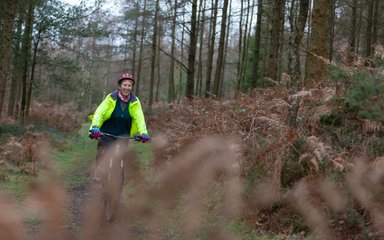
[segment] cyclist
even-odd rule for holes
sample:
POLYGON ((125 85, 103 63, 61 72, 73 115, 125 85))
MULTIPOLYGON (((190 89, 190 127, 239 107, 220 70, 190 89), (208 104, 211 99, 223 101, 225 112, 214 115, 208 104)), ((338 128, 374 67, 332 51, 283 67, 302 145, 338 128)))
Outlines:
MULTIPOLYGON (((99 139, 97 149, 97 160, 102 152, 103 148, 113 141, 113 139, 102 135, 101 132, 117 136, 136 136, 143 142, 150 140, 147 129, 140 101, 132 92, 133 87, 135 83, 134 76, 128 73, 127 73, 120 76, 117 80, 118 89, 108 95, 97 108, 93 115, 89 116, 92 121, 89 132, 89 137, 99 139)), ((95 180, 98 180, 97 169, 96 167, 95 180)))

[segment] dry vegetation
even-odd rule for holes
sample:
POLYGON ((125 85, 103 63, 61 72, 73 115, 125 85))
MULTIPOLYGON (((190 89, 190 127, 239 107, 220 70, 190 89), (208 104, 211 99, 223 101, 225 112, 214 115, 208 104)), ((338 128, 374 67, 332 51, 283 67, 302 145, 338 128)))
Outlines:
POLYGON ((75 115, 76 111, 74 105, 71 103, 67 104, 59 105, 53 103, 47 102, 42 103, 34 102, 31 109, 28 119, 29 124, 36 125, 41 125, 51 127, 63 132, 73 132, 78 130, 80 126, 81 122, 80 121, 79 116, 75 115))
MULTIPOLYGON (((245 94, 232 101, 194 100, 171 105, 158 104, 154 113, 146 116, 153 136, 154 154, 153 164, 145 171, 139 171, 133 155, 127 154, 131 160, 127 169, 130 183, 134 188, 123 204, 117 222, 108 225, 100 221, 96 198, 90 198, 83 227, 79 234, 85 239, 191 239, 198 234, 203 239, 241 239, 240 235, 232 234, 228 227, 234 221, 244 221, 261 234, 279 235, 283 238, 312 236, 318 239, 379 239, 383 237, 384 226, 383 197, 384 158, 372 150, 372 142, 380 143, 383 133, 382 123, 359 118, 345 111, 343 118, 351 126, 350 133, 330 131, 320 124, 322 116, 332 114, 337 105, 329 103, 333 96, 340 93, 336 89, 328 88, 303 91, 293 95, 279 88, 255 91, 252 98, 245 94), (286 125, 289 115, 289 103, 293 98, 299 103, 297 128, 291 129, 286 125)), ((59 182, 50 180, 50 185, 41 181, 32 188, 35 203, 39 203, 44 216, 40 239, 57 239, 65 217, 65 212, 61 207, 65 199, 59 182)), ((33 148, 31 144, 39 144, 35 136, 26 135, 23 139, 11 139, 2 150, 7 162, 18 164, 26 159, 50 160, 46 150, 33 151, 30 149, 44 149, 46 145, 41 143, 41 148, 33 148), (35 157, 41 153, 44 157, 35 157)), ((2 198, 2 205, 7 207, 9 217, 0 217, 0 236, 5 236, 9 239, 21 239, 20 234, 23 225, 10 202, 2 198)), ((56 179, 53 167, 43 167, 51 179, 56 179)), ((62 233, 62 238, 69 237, 62 233)))

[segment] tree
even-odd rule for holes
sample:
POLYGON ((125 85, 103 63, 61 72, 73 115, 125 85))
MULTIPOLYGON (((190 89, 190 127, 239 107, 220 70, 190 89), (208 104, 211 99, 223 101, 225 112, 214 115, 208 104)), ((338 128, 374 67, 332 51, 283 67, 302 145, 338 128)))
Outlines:
POLYGON ((174 5, 172 19, 172 34, 171 32, 172 37, 171 50, 171 55, 169 71, 168 88, 168 102, 173 102, 175 99, 175 47, 176 49, 175 42, 176 27, 177 23, 176 21, 177 17, 177 6, 178 0, 174 0, 174 5))
POLYGON ((0 34, 0 117, 2 112, 4 102, 5 90, 9 74, 8 75, 9 69, 9 62, 11 54, 11 49, 13 24, 16 12, 18 1, 16 0, 7 0, 0 4, 4 7, 1 11, 0 23, 2 23, 3 27, 1 30, 0 34))
POLYGON ((146 35, 145 34, 146 26, 145 28, 146 22, 146 8, 147 0, 144 0, 144 4, 142 14, 141 33, 140 40, 139 53, 138 68, 137 73, 137 77, 135 91, 137 95, 140 95, 140 91, 141 75, 142 68, 143 56, 144 40, 146 35))
POLYGON ((308 13, 309 7, 309 0, 301 0, 299 1, 292 1, 290 17, 291 26, 290 47, 291 50, 290 55, 291 62, 289 68, 289 73, 292 81, 292 85, 293 89, 299 89, 301 77, 301 58, 300 60, 301 52, 301 45, 307 20, 308 13), (298 15, 296 15, 297 9, 298 7, 298 15))
POLYGON ((21 123, 25 123, 27 104, 27 97, 28 91, 27 93, 28 74, 30 61, 30 57, 32 41, 32 35, 34 16, 35 3, 34 0, 31 0, 29 3, 26 18, 26 24, 23 36, 22 51, 23 56, 22 59, 22 92, 20 108, 20 114, 19 119, 21 123))
POLYGON ((206 80, 206 84, 205 97, 209 97, 211 93, 211 83, 213 64, 213 58, 215 46, 216 32, 216 23, 217 15, 218 1, 220 0, 212 0, 212 6, 213 6, 211 14, 211 21, 209 33, 210 39, 208 46, 208 54, 207 65, 206 80))
POLYGON ((329 32, 328 17, 330 0, 315 0, 314 3, 312 13, 312 18, 310 39, 310 43, 307 61, 307 69, 308 73, 307 86, 312 87, 318 86, 323 84, 324 59, 325 55, 326 49, 327 36, 329 32))
POLYGON ((194 84, 195 68, 197 41, 197 29, 196 25, 197 25, 196 21, 197 17, 197 0, 193 0, 192 3, 191 27, 190 29, 189 42, 188 64, 187 78, 186 93, 186 97, 188 98, 192 98, 194 93, 194 84))
POLYGON ((150 111, 152 110, 153 102, 153 96, 155 76, 155 72, 157 49, 157 38, 159 29, 158 22, 159 11, 160 9, 159 4, 159 0, 156 0, 155 10, 155 14, 153 20, 153 27, 152 44, 151 63, 150 83, 149 90, 149 106, 148 106, 150 111))
POLYGON ((357 0, 353 0, 352 2, 351 9, 352 7, 351 25, 350 29, 349 42, 348 55, 347 60, 348 64, 352 64, 355 58, 356 37, 357 33, 357 0))
POLYGON ((199 38, 199 47, 198 62, 197 77, 197 81, 195 94, 196 96, 200 96, 202 95, 202 91, 203 71, 203 48, 204 40, 205 20, 206 0, 201 0, 200 3, 199 10, 199 14, 198 21, 199 25, 198 29, 200 29, 199 38))
POLYGON ((213 93, 217 98, 221 97, 219 92, 220 88, 221 75, 224 59, 224 50, 225 44, 226 26, 227 17, 228 5, 229 0, 224 0, 223 6, 222 19, 221 26, 219 43, 218 52, 217 62, 216 67, 214 80, 213 93))
POLYGON ((252 7, 249 0, 247 0, 247 11, 244 29, 244 35, 242 39, 239 39, 239 42, 243 42, 242 43, 238 45, 242 46, 240 51, 239 52, 239 60, 238 69, 237 80, 237 84, 236 88, 237 92, 240 91, 243 80, 245 76, 247 62, 248 56, 248 40, 250 36, 251 28, 251 24, 249 23, 253 21, 253 6, 254 4, 252 2, 252 7), (252 10, 250 14, 250 12, 251 8, 252 10), (251 16, 251 19, 248 18, 251 16))
POLYGON ((257 85, 257 81, 259 77, 259 66, 260 54, 261 34, 261 30, 263 14, 264 14, 263 0, 259 0, 258 2, 257 19, 255 31, 255 43, 253 56, 253 60, 252 77, 251 88, 255 88, 257 85))
POLYGON ((22 36, 23 16, 24 15, 22 7, 19 7, 16 24, 14 35, 14 45, 12 67, 13 67, 11 76, 10 81, 11 81, 10 86, 10 90, 8 102, 8 117, 12 118, 17 119, 18 112, 16 108, 16 99, 18 99, 18 91, 20 83, 21 75, 21 50, 20 48, 22 36))
POLYGON ((273 80, 278 81, 279 79, 278 72, 279 52, 281 45, 281 41, 283 30, 284 13, 285 5, 285 1, 278 0, 274 0, 272 3, 271 29, 271 48, 269 53, 268 62, 268 66, 266 75, 273 80))
POLYGON ((365 52, 366 64, 369 65, 370 61, 371 56, 372 58, 372 42, 373 30, 374 14, 375 0, 369 0, 367 1, 368 15, 366 21, 367 26, 366 29, 365 39, 366 41, 365 52))

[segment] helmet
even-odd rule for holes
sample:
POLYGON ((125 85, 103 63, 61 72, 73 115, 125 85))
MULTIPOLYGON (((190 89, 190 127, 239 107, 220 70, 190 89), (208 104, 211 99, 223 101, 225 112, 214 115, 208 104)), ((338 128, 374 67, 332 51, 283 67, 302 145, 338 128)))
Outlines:
POLYGON ((126 74, 122 74, 118 80, 118 84, 119 84, 123 81, 121 80, 127 79, 132 81, 134 85, 135 82, 134 77, 133 75, 129 73, 124 73, 126 74))

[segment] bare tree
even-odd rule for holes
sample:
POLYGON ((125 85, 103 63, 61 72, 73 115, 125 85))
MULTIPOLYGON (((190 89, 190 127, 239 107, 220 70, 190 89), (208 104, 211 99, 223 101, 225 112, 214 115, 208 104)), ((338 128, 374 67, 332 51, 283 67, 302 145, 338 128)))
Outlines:
MULTIPOLYGON (((375 0, 374 7, 373 17, 373 21, 372 26, 373 24, 372 31, 372 42, 373 46, 375 45, 378 43, 378 37, 377 39, 378 33, 378 23, 379 9, 379 5, 380 1, 379 0, 375 0)), ((372 50, 372 54, 374 57, 375 53, 375 48, 373 47, 372 50)))
POLYGON ((171 54, 169 75, 168 86, 168 102, 173 102, 175 99, 175 50, 175 39, 176 29, 177 21, 176 23, 177 15, 177 8, 178 0, 174 0, 173 12, 172 19, 172 33, 171 54))
POLYGON ((251 88, 255 88, 257 85, 257 81, 259 77, 259 68, 260 54, 261 34, 262 19, 264 14, 263 0, 259 0, 258 3, 258 9, 256 26, 255 31, 255 46, 253 56, 252 80, 251 84, 251 88))
POLYGON ((199 19, 198 21, 199 25, 198 29, 200 30, 199 37, 199 47, 198 62, 197 77, 197 81, 195 94, 196 96, 200 96, 202 95, 202 91, 203 71, 203 48, 204 40, 205 20, 206 0, 202 0, 201 2, 200 0, 199 15, 199 19))
POLYGON ((312 17, 311 31, 310 38, 309 54, 307 60, 308 81, 307 86, 312 87, 322 85, 323 81, 324 61, 326 46, 326 42, 329 31, 328 19, 329 9, 330 0, 315 0, 313 4, 312 17))
POLYGON ((207 65, 206 80, 206 84, 205 97, 209 97, 211 93, 211 81, 213 65, 213 58, 215 46, 216 32, 216 23, 217 15, 218 1, 220 0, 212 0, 212 8, 211 21, 209 33, 210 39, 210 41, 208 45, 208 54, 207 65))
POLYGON ((227 63, 226 65, 228 50, 228 46, 229 40, 230 38, 228 33, 230 32, 231 23, 232 9, 232 0, 229 0, 229 7, 228 20, 226 32, 227 32, 226 37, 224 51, 224 62, 220 78, 223 80, 220 83, 220 88, 219 92, 220 96, 223 96, 224 94, 224 83, 225 77, 224 79, 227 63))
POLYGON ((347 62, 350 64, 353 62, 356 54, 355 52, 356 46, 357 25, 357 0, 353 0, 351 5, 352 11, 351 22, 350 33, 349 37, 348 52, 347 62))
POLYGON ((289 67, 289 73, 291 77, 292 83, 292 87, 295 89, 299 89, 301 80, 301 60, 300 58, 302 38, 303 38, 308 15, 309 5, 309 0, 300 0, 299 2, 295 1, 292 1, 290 17, 291 27, 290 47, 291 51, 290 56, 291 54, 291 63, 289 67), (298 15, 295 13, 298 12, 298 15))
POLYGON ((149 103, 148 107, 150 112, 152 110, 153 102, 153 97, 155 76, 155 72, 157 49, 157 38, 159 29, 158 22, 158 17, 160 8, 159 5, 159 0, 156 0, 155 13, 153 21, 153 32, 152 41, 151 70, 150 77, 149 96, 149 103))
POLYGON ((18 97, 18 89, 20 88, 21 64, 21 48, 20 50, 22 35, 22 28, 23 18, 22 20, 23 12, 21 6, 18 12, 18 13, 18 14, 15 31, 16 31, 14 35, 15 47, 13 51, 12 72, 10 80, 11 81, 10 86, 10 90, 8 102, 8 116, 17 119, 17 116, 18 112, 16 109, 16 99, 20 99, 18 97))
POLYGON ((372 56, 372 40, 373 30, 374 12, 375 0, 368 0, 367 3, 368 13, 366 21, 367 27, 366 26, 365 43, 366 43, 365 50, 366 65, 369 65, 370 63, 370 59, 372 56))
POLYGON ((188 64, 187 78, 186 93, 186 97, 188 98, 192 98, 194 93, 194 81, 195 69, 195 65, 197 38, 196 17, 197 19, 197 0, 193 0, 192 3, 192 8, 191 23, 189 43, 188 64))
POLYGON ((34 11, 35 5, 34 0, 30 0, 26 20, 26 24, 24 32, 22 47, 23 60, 22 61, 22 92, 20 110, 20 119, 19 119, 21 123, 24 123, 26 115, 27 103, 27 92, 28 76, 30 60, 30 56, 32 41, 32 32, 34 17, 34 11))
POLYGON ((329 18, 330 32, 328 48, 328 58, 331 63, 333 61, 334 45, 335 29, 336 5, 336 1, 338 0, 331 0, 329 11, 329 18))
POLYGON ((214 80, 213 93, 217 98, 221 98, 220 94, 219 89, 221 79, 221 75, 224 59, 224 48, 225 44, 226 28, 227 17, 228 5, 229 1, 228 0, 224 0, 223 7, 222 18, 220 34, 220 37, 218 50, 218 54, 216 67, 214 80))
POLYGON ((285 5, 285 1, 278 0, 274 0, 272 3, 271 29, 271 48, 269 54, 267 71, 266 76, 274 80, 279 80, 278 73, 279 53, 279 49, 280 49, 283 30, 284 13, 285 5))
POLYGON ((242 62, 243 48, 242 46, 243 42, 243 14, 244 9, 243 4, 244 4, 243 0, 240 0, 240 8, 239 27, 239 31, 238 50, 238 54, 237 69, 236 86, 236 90, 237 92, 240 91, 241 71, 242 62))
POLYGON ((3 25, 0 37, 0 96, 0 117, 2 112, 5 93, 5 88, 7 83, 9 67, 9 61, 11 54, 11 50, 13 23, 15 17, 18 1, 16 0, 8 0, 3 3, 5 6, 4 10, 5 12, 1 14, 0 21, 3 25))
POLYGON ((136 82, 136 86, 135 91, 137 95, 140 95, 140 91, 141 75, 143 61, 144 41, 146 34, 145 32, 146 28, 146 12, 147 0, 144 0, 144 4, 142 14, 141 33, 140 40, 139 55, 138 66, 136 82))

